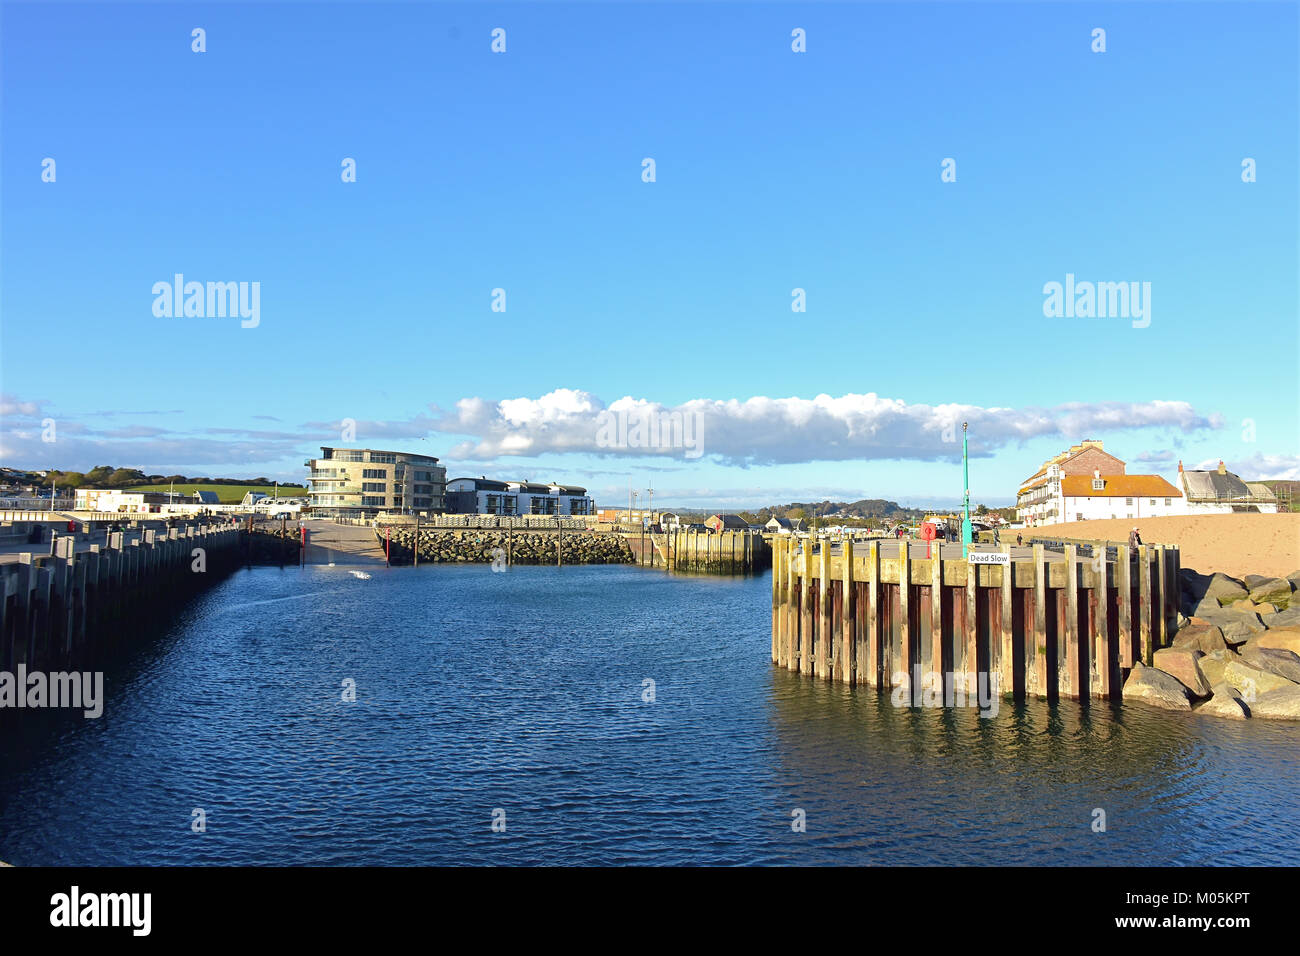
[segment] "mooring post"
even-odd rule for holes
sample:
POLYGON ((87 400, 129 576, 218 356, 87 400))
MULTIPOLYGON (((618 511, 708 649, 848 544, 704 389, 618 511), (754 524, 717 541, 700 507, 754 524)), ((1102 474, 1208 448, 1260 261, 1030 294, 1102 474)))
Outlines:
POLYGON ((1095 629, 1091 639, 1092 649, 1090 660, 1090 693, 1092 697, 1105 698, 1110 697, 1110 667, 1111 653, 1109 635, 1109 597, 1108 576, 1109 564, 1106 544, 1101 543, 1099 560, 1094 550, 1093 571, 1097 610, 1095 629))
POLYGON ((771 614, 771 658, 773 663, 780 663, 780 657, 778 648, 780 643, 780 625, 781 611, 780 586, 781 577, 777 569, 779 565, 779 559, 775 563, 772 577, 771 614))
POLYGON ((1065 548, 1065 628, 1058 632, 1058 696, 1079 697, 1079 681, 1078 576, 1077 545, 1067 544, 1065 548))
POLYGON ((811 539, 807 539, 803 542, 802 553, 802 568, 803 576, 800 607, 801 612, 800 633, 800 674, 812 675, 815 648, 812 565, 811 539))
POLYGON ((1001 633, 1000 638, 1000 652, 996 669, 990 666, 990 671, 997 673, 1000 694, 1010 696, 1014 695, 1014 670, 1013 593, 1015 566, 1010 554, 1011 548, 1009 543, 1000 545, 1000 552, 1007 555, 1007 563, 1001 567, 1000 612, 1001 633))
POLYGON ((795 551, 795 540, 792 536, 786 544, 787 553, 784 571, 786 582, 785 595, 786 599, 785 616, 786 664, 787 670, 798 671, 799 637, 799 625, 797 599, 799 593, 798 589, 797 565, 795 551))
POLYGON ((819 579, 818 583, 819 605, 819 615, 816 654, 816 676, 823 679, 831 679, 833 664, 832 660, 834 640, 832 620, 830 556, 830 542, 828 538, 821 541, 819 547, 819 579))
POLYGON ((868 599, 866 629, 866 668, 860 668, 860 674, 865 670, 866 683, 873 688, 881 685, 880 673, 882 656, 879 623, 880 577, 880 561, 879 542, 872 540, 868 547, 868 571, 867 594, 868 599))
POLYGON ((899 641, 893 648, 893 665, 895 678, 901 674, 903 680, 909 688, 909 698, 914 703, 918 702, 920 693, 919 681, 914 680, 915 675, 912 670, 912 663, 918 656, 913 645, 913 637, 910 626, 912 606, 910 580, 910 551, 908 539, 904 539, 899 541, 899 558, 898 599, 895 603, 895 612, 898 622, 899 641))
POLYGON ((1132 613, 1132 582, 1131 551, 1127 545, 1119 545, 1117 550, 1118 626, 1119 654, 1119 663, 1122 668, 1129 668, 1133 666, 1134 655, 1133 651, 1134 637, 1132 613))
POLYGON ((978 598, 977 594, 978 576, 978 566, 971 561, 969 553, 964 560, 966 574, 964 599, 960 633, 956 635, 956 642, 960 647, 958 654, 960 661, 955 670, 959 671, 962 680, 966 680, 968 675, 974 675, 978 681, 978 598))
POLYGON ((1048 671, 1046 625, 1046 571, 1045 554, 1043 544, 1033 543, 1035 604, 1034 611, 1034 631, 1031 640, 1027 634, 1026 644, 1032 645, 1032 671, 1027 671, 1026 679, 1028 685, 1031 672, 1033 680, 1032 691, 1027 686, 1027 695, 1031 693, 1040 697, 1048 697, 1047 677, 1048 671))
POLYGON ((839 680, 849 684, 854 683, 856 670, 855 622, 853 594, 853 564, 854 558, 852 537, 846 537, 842 547, 843 569, 841 581, 841 615, 842 649, 840 657, 839 680))
POLYGON ((1180 550, 1178 546, 1170 546, 1169 551, 1170 601, 1166 608, 1169 616, 1168 635, 1170 642, 1177 633, 1178 625, 1179 570, 1180 566, 1180 550))
POLYGON ((1142 662, 1148 666, 1153 665, 1152 629, 1152 606, 1150 553, 1147 545, 1139 545, 1137 549, 1139 569, 1139 608, 1140 650, 1142 662))
POLYGON ((1167 572, 1166 548, 1162 545, 1155 545, 1155 551, 1157 571, 1156 579, 1158 583, 1158 597, 1157 601, 1158 613, 1154 638, 1156 648, 1163 648, 1169 646, 1168 620, 1169 600, 1170 589, 1167 572))
POLYGON ((944 652, 944 637, 942 625, 942 597, 943 593, 942 574, 942 542, 934 541, 932 547, 931 568, 930 609, 931 619, 928 637, 929 651, 929 662, 923 662, 923 672, 933 675, 929 679, 937 682, 934 686, 938 691, 946 693, 943 662, 944 652))

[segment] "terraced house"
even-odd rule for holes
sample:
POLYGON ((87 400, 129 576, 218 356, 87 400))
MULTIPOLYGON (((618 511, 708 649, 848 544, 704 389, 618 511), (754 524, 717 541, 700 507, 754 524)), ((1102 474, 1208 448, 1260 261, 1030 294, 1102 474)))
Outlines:
POLYGON ((322 446, 322 457, 304 462, 309 469, 310 501, 313 512, 345 517, 372 517, 380 512, 410 514, 443 512, 447 471, 436 457, 376 449, 341 449, 322 446))
POLYGON ((1159 475, 1128 475, 1123 461, 1105 451, 1101 441, 1085 440, 1043 463, 1040 469, 1022 483, 1017 496, 1017 519, 1030 527, 1079 521, 1116 518, 1137 519, 1187 513, 1187 503, 1182 491, 1159 475))

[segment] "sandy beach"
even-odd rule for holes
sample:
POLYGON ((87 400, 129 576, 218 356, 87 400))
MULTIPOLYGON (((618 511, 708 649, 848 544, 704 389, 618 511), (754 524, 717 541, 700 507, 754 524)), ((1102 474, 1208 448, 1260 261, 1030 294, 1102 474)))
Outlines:
POLYGON ((1247 574, 1284 576, 1300 568, 1300 514, 1243 514, 1158 517, 1138 520, 1114 519, 1064 523, 1024 532, 1027 539, 1035 536, 1125 541, 1131 528, 1136 524, 1145 543, 1177 544, 1182 552, 1181 564, 1203 573, 1222 572, 1237 577, 1247 574))

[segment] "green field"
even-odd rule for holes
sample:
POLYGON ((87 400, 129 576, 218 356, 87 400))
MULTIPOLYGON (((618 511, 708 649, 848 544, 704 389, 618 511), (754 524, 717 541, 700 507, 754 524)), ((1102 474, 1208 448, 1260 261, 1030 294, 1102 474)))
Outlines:
MULTIPOLYGON (((133 486, 123 490, 147 492, 164 492, 173 491, 186 497, 192 497, 195 491, 213 491, 217 493, 220 502, 224 504, 238 504, 248 492, 260 492, 269 495, 276 494, 273 486, 230 484, 177 484, 173 486, 163 484, 133 486)), ((306 495, 306 489, 281 486, 277 497, 301 497, 306 495)))

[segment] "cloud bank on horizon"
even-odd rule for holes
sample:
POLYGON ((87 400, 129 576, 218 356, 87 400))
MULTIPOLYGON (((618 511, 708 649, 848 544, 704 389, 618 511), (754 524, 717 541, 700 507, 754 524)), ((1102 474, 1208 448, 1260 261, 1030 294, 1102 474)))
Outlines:
MULTIPOLYGON (((388 440, 420 440, 436 435, 462 436, 445 457, 482 461, 504 457, 574 454, 625 457, 690 457, 688 448, 652 442, 645 430, 637 440, 636 423, 686 422, 684 440, 697 443, 699 452, 729 466, 743 466, 853 460, 950 460, 960 452, 961 422, 969 422, 971 455, 988 456, 1006 446, 1053 435, 1067 442, 1117 430, 1164 429, 1186 433, 1223 428, 1222 415, 1201 412, 1185 401, 1067 403, 1051 407, 1002 408, 970 405, 909 403, 871 393, 801 398, 694 399, 672 406, 629 395, 607 404, 583 390, 560 388, 536 398, 522 397, 493 401, 477 397, 460 399, 449 412, 437 408, 398 421, 356 420, 356 445, 388 440)), ((42 465, 56 450, 41 439, 41 422, 51 418, 58 427, 59 457, 89 455, 97 461, 107 455, 123 461, 172 465, 231 461, 268 462, 309 451, 313 442, 340 443, 341 420, 305 422, 295 431, 216 426, 189 433, 180 428, 143 425, 100 427, 62 418, 43 401, 0 398, 0 454, 28 468, 42 465)), ((1262 466, 1291 467, 1289 455, 1254 455, 1262 466)), ((1138 461, 1169 461, 1171 451, 1139 454, 1138 461)))
POLYGON ((606 405, 589 392, 560 388, 538 398, 517 398, 493 402, 478 398, 461 399, 451 412, 434 415, 436 431, 472 437, 450 449, 450 456, 474 460, 580 452, 595 455, 679 455, 690 449, 648 443, 645 432, 640 443, 608 441, 619 433, 610 426, 616 422, 694 422, 700 452, 732 467, 854 460, 950 460, 960 455, 962 422, 970 423, 970 454, 984 457, 1007 445, 1055 435, 1071 441, 1116 429, 1170 429, 1191 432, 1224 427, 1219 414, 1201 414, 1185 401, 1069 403, 1052 407, 1003 408, 953 404, 911 404, 872 393, 802 398, 694 399, 672 407, 628 396, 606 405))

